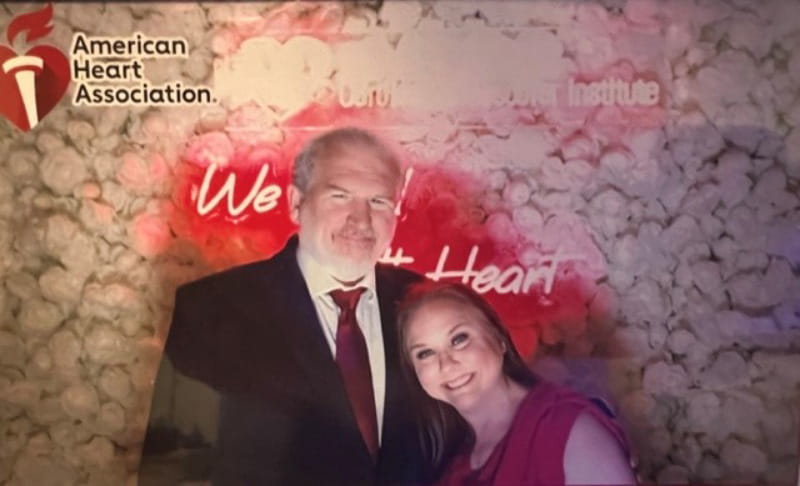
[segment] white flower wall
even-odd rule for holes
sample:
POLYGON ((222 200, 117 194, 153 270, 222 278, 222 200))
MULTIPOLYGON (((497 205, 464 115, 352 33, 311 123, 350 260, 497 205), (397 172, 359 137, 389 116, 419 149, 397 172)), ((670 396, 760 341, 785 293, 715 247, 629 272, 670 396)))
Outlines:
MULTIPOLYGON (((796 474, 800 425, 800 4, 788 1, 677 1, 658 2, 386 2, 378 8, 337 4, 117 4, 57 4, 50 42, 66 51, 75 31, 95 35, 170 35, 184 37, 192 48, 187 59, 148 61, 148 80, 218 84, 221 106, 76 108, 65 99, 33 130, 25 134, 3 121, 0 127, 0 485, 134 484, 154 379, 169 321, 175 286, 253 254, 215 251, 219 241, 201 240, 181 215, 179 194, 187 158, 205 166, 228 161, 237 145, 280 145, 292 135, 284 123, 330 86, 337 70, 374 79, 393 74, 389 57, 405 68, 404 79, 447 79, 484 73, 460 89, 429 91, 410 81, 402 98, 419 110, 437 101, 440 110, 393 132, 400 149, 437 166, 457 168, 481 180, 475 205, 480 225, 496 244, 512 249, 514 262, 527 266, 541 259, 543 251, 560 245, 585 257, 579 272, 590 284, 578 312, 541 328, 533 338, 542 374, 609 389, 640 458, 638 472, 646 482, 791 482, 796 474), (597 69, 620 58, 652 65, 662 81, 663 112, 649 128, 609 134, 628 115, 614 112, 591 122, 542 115, 542 123, 515 126, 494 109, 454 115, 447 110, 492 89, 493 79, 515 78, 515 67, 470 65, 470 50, 524 50, 532 44, 548 54, 527 59, 541 74, 597 69), (388 40, 338 49, 334 63, 327 43, 301 32, 328 29, 342 35, 384 31, 388 40), (423 45, 425 30, 451 29, 459 42, 423 45), (262 65, 231 66, 249 50, 275 53, 262 65), (251 72, 254 80, 226 93, 226 77, 251 72), (434 61, 450 56, 465 59, 455 70, 434 61), (555 36, 527 29, 532 26, 559 26, 555 36), (605 365, 606 375, 596 373, 596 363, 605 365), (503 29, 522 33, 504 38, 503 29)), ((0 6, 0 26, 32 6, 17 3, 0 6)), ((345 81, 355 87, 362 77, 345 81)))

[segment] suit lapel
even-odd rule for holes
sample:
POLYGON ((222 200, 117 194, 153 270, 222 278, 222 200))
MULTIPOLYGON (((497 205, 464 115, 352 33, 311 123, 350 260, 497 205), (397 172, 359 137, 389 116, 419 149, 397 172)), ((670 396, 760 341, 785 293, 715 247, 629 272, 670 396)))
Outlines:
MULTIPOLYGON (((297 240, 293 237, 281 252, 268 262, 277 266, 260 273, 247 293, 272 297, 247 299, 251 303, 247 313, 260 325, 279 326, 278 331, 269 333, 275 339, 280 339, 280 343, 272 343, 264 349, 283 345, 287 346, 295 364, 313 390, 315 405, 343 421, 351 422, 352 438, 342 438, 341 444, 350 444, 356 441, 361 445, 363 459, 371 462, 368 451, 361 437, 335 361, 325 337, 314 306, 296 259, 297 240), (280 276, 281 282, 276 281, 276 276, 280 276)), ((396 303, 401 294, 403 285, 395 281, 385 269, 376 268, 376 283, 383 336, 386 368, 386 387, 382 436, 380 454, 382 463, 384 454, 395 461, 404 456, 408 434, 407 428, 408 424, 403 381, 401 374, 397 342, 396 319, 396 303)))
MULTIPOLYGON (((281 267, 277 273, 286 278, 274 292, 278 297, 276 301, 280 308, 282 318, 278 320, 287 336, 286 345, 291 347, 297 363, 306 375, 307 379, 322 397, 335 397, 339 395, 346 399, 342 393, 332 393, 342 388, 338 370, 328 344, 325 339, 313 302, 296 261, 296 244, 294 239, 276 258, 281 267)), ((275 287, 275 281, 270 283, 275 287)))

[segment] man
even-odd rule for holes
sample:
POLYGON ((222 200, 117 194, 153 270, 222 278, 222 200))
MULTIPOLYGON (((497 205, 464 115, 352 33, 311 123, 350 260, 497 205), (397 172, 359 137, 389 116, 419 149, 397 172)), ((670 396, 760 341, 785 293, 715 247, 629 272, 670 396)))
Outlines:
MULTIPOLYGON (((172 323, 165 349, 166 357, 156 387, 139 484, 167 482, 154 464, 151 453, 163 449, 158 439, 171 438, 171 448, 192 446, 190 437, 174 438, 181 418, 175 415, 171 425, 155 415, 162 395, 175 402, 177 389, 163 383, 181 383, 164 371, 171 369, 210 390, 203 393, 218 405, 210 419, 216 424, 193 426, 195 440, 209 434, 212 447, 208 456, 213 484, 284 485, 302 484, 317 485, 405 484, 418 482, 422 477, 416 431, 400 374, 395 323, 395 303, 409 284, 420 278, 407 271, 375 265, 391 241, 396 223, 395 209, 403 180, 399 161, 378 139, 361 129, 333 130, 311 141, 296 158, 288 195, 291 216, 300 229, 283 250, 269 260, 245 265, 181 286, 177 291, 172 323), (204 426, 213 432, 200 434, 204 426)), ((202 459, 189 466, 191 479, 201 479, 207 461, 202 459)), ((209 400, 197 399, 184 409, 193 412, 209 400)))

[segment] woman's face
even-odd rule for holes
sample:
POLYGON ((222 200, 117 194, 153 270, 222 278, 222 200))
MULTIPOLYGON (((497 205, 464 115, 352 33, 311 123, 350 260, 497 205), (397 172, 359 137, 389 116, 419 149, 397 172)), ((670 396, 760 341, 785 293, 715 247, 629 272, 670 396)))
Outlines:
POLYGON ((451 298, 442 297, 424 303, 411 316, 407 324, 406 349, 419 381, 426 393, 432 397, 452 405, 462 414, 480 406, 487 394, 499 389, 504 380, 502 369, 504 347, 490 329, 490 324, 482 313, 471 305, 451 298))

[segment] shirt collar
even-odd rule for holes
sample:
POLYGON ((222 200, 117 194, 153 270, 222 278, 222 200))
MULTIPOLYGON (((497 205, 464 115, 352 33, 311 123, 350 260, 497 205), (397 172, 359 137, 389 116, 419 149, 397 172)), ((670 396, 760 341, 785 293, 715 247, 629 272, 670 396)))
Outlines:
POLYGON ((375 295, 375 272, 373 267, 355 287, 345 287, 331 275, 330 271, 316 260, 312 255, 305 251, 298 244, 297 255, 297 259, 300 269, 312 298, 316 298, 322 296, 326 296, 332 291, 338 289, 350 290, 351 288, 362 287, 367 289, 365 295, 371 297, 375 295))

